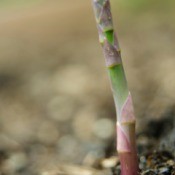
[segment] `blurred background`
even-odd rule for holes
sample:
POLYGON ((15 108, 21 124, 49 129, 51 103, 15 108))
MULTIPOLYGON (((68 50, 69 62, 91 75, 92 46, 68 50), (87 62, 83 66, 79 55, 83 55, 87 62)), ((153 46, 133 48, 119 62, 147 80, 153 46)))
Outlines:
MULTIPOLYGON (((95 22, 91 5, 91 0, 77 0, 73 1, 65 0, 0 0, 0 7, 0 173, 4 175, 24 175, 44 174, 45 168, 65 164, 73 164, 93 167, 96 161, 115 154, 115 110, 111 93, 103 56, 98 40, 95 22)), ((159 137, 161 128, 156 128, 154 122, 150 125, 150 120, 158 121, 162 127, 161 121, 165 119, 166 131, 173 127, 175 97, 175 13, 174 9, 175 1, 171 0, 164 1, 156 0, 112 0, 112 8, 115 27, 118 33, 123 60, 128 82, 133 98, 136 115, 138 119, 137 126, 138 142, 142 145, 140 149, 149 142, 147 137, 143 134, 148 125, 153 127, 149 136, 157 144, 158 140, 154 140, 151 136, 159 137)))

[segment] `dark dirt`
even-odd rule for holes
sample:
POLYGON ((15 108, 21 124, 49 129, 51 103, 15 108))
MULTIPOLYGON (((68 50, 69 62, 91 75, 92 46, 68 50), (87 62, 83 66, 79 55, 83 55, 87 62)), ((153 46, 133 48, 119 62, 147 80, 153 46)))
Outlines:
MULTIPOLYGON (((147 123, 145 128, 142 133, 140 133, 137 137, 139 156, 139 166, 141 173, 141 175, 174 175, 175 173, 175 142, 174 135, 175 137, 174 126, 174 116, 174 111, 174 107, 166 113, 161 119, 162 120, 154 121, 156 120, 150 121, 146 121, 149 123, 147 123)), ((112 171, 114 175, 119 175, 120 173, 120 166, 119 161, 116 166, 112 168, 112 171)), ((106 150, 108 154, 107 155, 114 154, 109 151, 114 150, 114 146, 115 145, 111 146, 106 150)))

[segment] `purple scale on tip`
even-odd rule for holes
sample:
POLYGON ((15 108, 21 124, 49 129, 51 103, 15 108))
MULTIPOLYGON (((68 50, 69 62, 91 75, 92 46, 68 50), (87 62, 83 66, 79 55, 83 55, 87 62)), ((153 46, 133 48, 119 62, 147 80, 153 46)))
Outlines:
POLYGON ((108 67, 116 65, 121 64, 121 57, 120 52, 118 52, 114 46, 115 45, 111 45, 107 40, 106 38, 103 44, 103 51, 105 58, 107 68, 108 67))

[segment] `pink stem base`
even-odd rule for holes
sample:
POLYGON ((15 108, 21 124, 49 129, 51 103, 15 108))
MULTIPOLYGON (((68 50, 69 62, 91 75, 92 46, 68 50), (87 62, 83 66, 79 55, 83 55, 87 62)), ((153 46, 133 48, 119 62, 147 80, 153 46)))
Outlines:
POLYGON ((121 175, 139 175, 138 162, 136 155, 136 153, 132 154, 134 153, 123 152, 118 154, 120 155, 119 156, 121 164, 121 175))
POLYGON ((131 123, 123 124, 117 122, 117 148, 120 160, 121 166, 121 175, 139 175, 138 161, 137 156, 135 138, 135 123, 131 123))

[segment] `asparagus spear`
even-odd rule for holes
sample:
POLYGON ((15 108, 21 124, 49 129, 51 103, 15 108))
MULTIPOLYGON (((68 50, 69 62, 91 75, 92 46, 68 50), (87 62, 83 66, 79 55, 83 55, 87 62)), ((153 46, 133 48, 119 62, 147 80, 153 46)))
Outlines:
POLYGON ((102 47, 106 63, 106 65, 111 83, 111 87, 113 94, 115 104, 117 113, 117 120, 116 124, 117 136, 117 149, 120 160, 121 166, 121 175, 135 175, 139 174, 138 171, 138 166, 136 146, 135 139, 135 118, 133 106, 132 99, 130 92, 129 92, 121 58, 121 53, 118 42, 117 37, 114 31, 111 12, 109 0, 92 0, 99 36, 99 41, 102 47))

